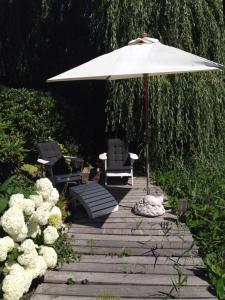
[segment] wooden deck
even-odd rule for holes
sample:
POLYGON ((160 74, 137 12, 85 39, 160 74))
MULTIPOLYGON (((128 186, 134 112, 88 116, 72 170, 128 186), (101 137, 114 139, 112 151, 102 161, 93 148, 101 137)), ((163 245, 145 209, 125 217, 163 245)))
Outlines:
MULTIPOLYGON (((217 299, 211 292, 209 284, 206 279, 205 272, 202 261, 198 256, 198 251, 193 245, 193 239, 185 224, 179 224, 176 217, 168 211, 163 217, 147 218, 136 216, 130 211, 134 203, 144 195, 145 178, 139 177, 134 179, 135 186, 108 186, 108 190, 115 196, 120 206, 119 210, 106 217, 102 217, 92 220, 88 219, 84 212, 79 208, 69 232, 73 237, 72 244, 75 250, 82 253, 81 260, 64 266, 58 271, 49 271, 45 276, 44 282, 38 286, 32 298, 34 300, 47 300, 51 299, 66 300, 92 300, 96 299, 101 300, 133 299, 137 300, 150 299, 217 299), (74 283, 68 285, 68 279, 74 283)), ((161 193, 158 188, 151 186, 151 193, 161 193)))

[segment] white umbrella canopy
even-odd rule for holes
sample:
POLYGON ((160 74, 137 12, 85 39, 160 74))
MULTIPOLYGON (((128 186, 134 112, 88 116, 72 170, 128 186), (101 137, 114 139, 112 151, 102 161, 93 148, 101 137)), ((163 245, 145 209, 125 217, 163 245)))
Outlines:
POLYGON ((156 75, 171 74, 218 70, 224 70, 224 66, 214 62, 173 47, 168 46, 161 43, 156 39, 147 37, 147 33, 144 33, 142 38, 137 38, 136 40, 132 40, 128 45, 104 55, 100 56, 72 69, 58 75, 47 80, 47 82, 73 81, 78 80, 111 80, 135 78, 140 77, 144 77, 144 115, 145 131, 146 153, 146 166, 147 180, 146 185, 147 195, 150 194, 149 183, 149 172, 150 168, 149 163, 149 139, 148 86, 148 77, 156 75))
POLYGON ((167 46, 161 43, 156 39, 146 37, 144 38, 139 38, 130 42, 127 46, 123 47, 104 55, 102 55, 90 61, 72 69, 47 80, 47 82, 82 80, 92 80, 96 79, 103 80, 112 80, 142 77, 144 73, 150 75, 148 76, 167 74, 172 74, 189 72, 208 71, 219 69, 223 69, 223 65, 213 62, 203 58, 173 47, 167 46))

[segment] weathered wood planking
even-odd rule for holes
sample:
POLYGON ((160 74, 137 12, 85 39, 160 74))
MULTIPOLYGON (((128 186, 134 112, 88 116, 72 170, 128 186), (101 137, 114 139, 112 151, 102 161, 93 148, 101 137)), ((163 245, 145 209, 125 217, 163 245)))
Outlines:
POLYGON ((138 285, 122 285, 124 284, 116 285, 107 285, 99 284, 94 285, 90 284, 73 284, 75 285, 45 283, 40 285, 39 285, 36 291, 36 294, 43 294, 59 296, 59 295, 63 296, 65 295, 74 296, 74 300, 75 300, 77 296, 95 296, 95 297, 105 291, 109 293, 121 295, 122 299, 126 297, 129 299, 137 299, 141 297, 147 299, 153 299, 157 298, 162 299, 170 293, 175 297, 179 297, 179 299, 185 298, 194 299, 192 298, 204 299, 211 298, 214 296, 208 291, 208 287, 204 286, 198 286, 195 288, 191 286, 185 286, 180 289, 180 295, 174 290, 171 292, 171 285, 167 286, 160 286, 138 285))
POLYGON ((168 257, 185 256, 183 257, 190 256, 196 256, 197 254, 195 248, 194 250, 188 249, 178 249, 172 248, 174 249, 151 247, 153 248, 132 248, 126 247, 126 244, 123 245, 125 246, 120 248, 116 247, 98 247, 94 246, 96 245, 84 247, 86 246, 73 246, 74 250, 82 254, 82 253, 86 254, 91 253, 92 255, 96 255, 115 256, 129 255, 142 256, 164 256, 168 257), (128 254, 123 254, 123 253, 127 253, 128 254))
MULTIPOLYGON (((114 263, 108 264, 91 262, 87 263, 81 262, 66 264, 61 267, 60 270, 67 271, 71 271, 76 270, 76 272, 83 272, 108 273, 110 269, 110 273, 135 274, 154 274, 152 275, 159 274, 164 275, 168 274, 173 275, 177 275, 177 270, 173 264, 161 265, 157 264, 157 265, 146 263, 148 264, 134 263, 114 263)), ((179 268, 183 274, 194 275, 203 271, 203 267, 199 266, 200 267, 194 266, 185 265, 179 268)))
MULTIPOLYGON (((131 284, 135 284, 140 286, 143 285, 153 286, 170 285, 172 281, 176 281, 176 275, 169 274, 165 275, 157 274, 138 274, 116 273, 118 274, 108 272, 107 274, 98 272, 82 272, 64 271, 58 272, 52 271, 48 271, 45 277, 45 283, 56 283, 65 284, 68 278, 71 278, 76 284, 80 284, 83 280, 87 280, 88 284, 119 284, 123 283, 124 285, 131 284)), ((188 276, 186 286, 208 286, 208 282, 196 276, 188 276)))
MULTIPOLYGON (((107 188, 117 200, 120 206, 118 211, 106 216, 99 217, 91 220, 79 207, 73 217, 74 222, 67 232, 72 237, 71 244, 77 252, 81 253, 80 261, 64 265, 56 271, 49 271, 46 275, 43 283, 38 286, 31 300, 69 300, 73 299, 82 300, 107 299, 99 296, 105 293, 109 296, 117 294, 124 300, 164 299, 169 295, 173 297, 185 300, 189 299, 196 300, 203 299, 207 300, 217 299, 211 292, 210 286, 206 279, 206 272, 201 259, 198 255, 197 248, 193 243, 193 239, 185 224, 177 222, 177 218, 169 209, 162 217, 150 218, 135 215, 130 211, 135 202, 145 194, 145 178, 137 177, 134 181, 133 189, 130 185, 113 186, 108 184, 107 188), (186 284, 176 291, 172 283, 178 284, 178 271, 187 280, 186 284), (74 285, 66 285, 68 278, 74 281, 74 285)), ((160 189, 151 185, 151 191, 154 196, 163 193, 160 189)), ((103 199, 101 191, 97 186, 99 199, 103 199)), ((85 196, 89 197, 88 188, 85 196)))
MULTIPOLYGON (((34 300, 96 300, 96 297, 76 296, 76 298, 73 297, 75 296, 61 295, 63 296, 57 295, 58 296, 52 295, 48 295, 36 294, 31 298, 34 300)), ((204 299, 210 300, 214 300, 216 299, 215 297, 211 298, 213 297, 208 298, 208 297, 204 299)), ((141 298, 137 297, 139 298, 135 298, 135 300, 146 300, 146 298, 141 298)), ((132 298, 124 298, 123 296, 122 300, 129 300, 132 298)), ((154 300, 162 300, 162 298, 154 298, 154 300)), ((190 298, 182 298, 182 300, 190 300, 190 298)), ((199 298, 191 298, 191 300, 199 300, 199 298)), ((149 299, 148 297, 147 299, 149 299)))
POLYGON ((183 266, 203 266, 202 258, 198 257, 148 257, 142 256, 144 257, 136 256, 131 256, 125 257, 127 256, 121 257, 115 256, 93 255, 82 255, 80 263, 91 263, 108 264, 147 264, 145 265, 151 264, 155 266, 158 265, 171 265, 178 264, 178 263, 183 266))

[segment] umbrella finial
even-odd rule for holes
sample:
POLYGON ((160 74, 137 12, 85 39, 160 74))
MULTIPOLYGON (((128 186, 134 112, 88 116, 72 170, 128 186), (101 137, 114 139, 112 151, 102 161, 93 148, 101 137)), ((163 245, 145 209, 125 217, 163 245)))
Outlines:
POLYGON ((148 37, 148 33, 147 32, 143 32, 141 35, 141 39, 142 38, 148 37))

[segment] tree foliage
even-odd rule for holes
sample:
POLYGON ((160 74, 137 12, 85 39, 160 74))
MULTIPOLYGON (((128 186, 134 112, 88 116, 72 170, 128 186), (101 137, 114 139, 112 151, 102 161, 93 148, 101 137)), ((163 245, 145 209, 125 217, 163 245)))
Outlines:
POLYGON ((39 0, 35 1, 19 0, 1 0, 0 19, 0 80, 5 84, 18 87, 23 85, 35 87, 44 87, 44 83, 47 78, 78 64, 88 56, 91 48, 86 46, 88 42, 87 37, 88 27, 87 18, 85 18, 85 12, 87 8, 86 1, 78 0, 75 1, 71 0, 64 1, 58 0, 39 0))
MULTIPOLYGON (((191 156, 205 156, 223 149, 224 145, 224 114, 225 98, 224 75, 217 72, 197 74, 174 75, 155 77, 150 77, 150 117, 151 139, 150 155, 152 163, 157 166, 165 166, 174 157, 187 158, 191 156)), ((225 32, 222 2, 218 0, 202 0, 198 1, 180 0, 169 1, 165 0, 157 1, 137 0, 132 1, 122 0, 108 1, 100 0, 96 5, 91 16, 94 40, 101 44, 100 52, 107 52, 127 44, 128 41, 137 37, 144 31, 148 32, 150 36, 157 38, 164 43, 193 53, 221 63, 225 63, 225 58, 223 46, 225 41, 225 32)), ((106 111, 108 118, 108 131, 115 135, 124 135, 137 146, 143 144, 143 104, 143 81, 139 79, 108 82, 106 111)))

